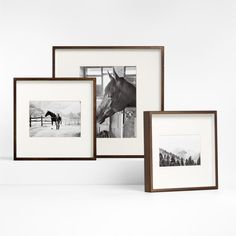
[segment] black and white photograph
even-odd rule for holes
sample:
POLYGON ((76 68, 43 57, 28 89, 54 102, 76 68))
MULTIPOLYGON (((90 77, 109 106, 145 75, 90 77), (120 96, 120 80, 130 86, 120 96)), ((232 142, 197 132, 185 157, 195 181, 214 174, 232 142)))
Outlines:
POLYGON ((80 77, 96 77, 96 94, 97 92, 96 101, 97 109, 96 113, 97 127, 97 132, 96 136, 99 138, 136 138, 136 85, 136 66, 80 66, 80 77))
POLYGON ((32 137, 81 137, 81 101, 29 101, 29 136, 32 137))
POLYGON ((200 135, 165 135, 159 137, 159 165, 160 167, 179 166, 197 166, 201 165, 201 140, 200 135))
POLYGON ((98 147, 98 156, 102 158, 112 157, 117 158, 143 158, 144 154, 143 115, 143 111, 154 110, 160 111, 164 109, 164 46, 53 46, 53 55, 52 60, 53 68, 52 72, 53 78, 73 77, 88 78, 96 78, 96 135, 98 147))

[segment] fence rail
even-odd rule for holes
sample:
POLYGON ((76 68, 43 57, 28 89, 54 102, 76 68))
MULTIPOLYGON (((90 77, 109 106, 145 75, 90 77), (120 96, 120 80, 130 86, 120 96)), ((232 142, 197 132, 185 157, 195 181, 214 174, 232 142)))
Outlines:
POLYGON ((41 116, 37 117, 34 117, 30 116, 29 121, 29 126, 31 127, 33 122, 38 122, 36 123, 40 122, 41 124, 42 127, 44 123, 45 124, 51 123, 51 119, 41 116))
MULTIPOLYGON (((42 116, 35 117, 31 116, 29 118, 29 126, 32 127, 32 123, 41 123, 41 127, 42 126, 45 124, 51 124, 51 118, 46 117, 42 116)), ((80 120, 79 122, 78 118, 69 119, 63 118, 62 121, 64 125, 80 125, 80 120)))

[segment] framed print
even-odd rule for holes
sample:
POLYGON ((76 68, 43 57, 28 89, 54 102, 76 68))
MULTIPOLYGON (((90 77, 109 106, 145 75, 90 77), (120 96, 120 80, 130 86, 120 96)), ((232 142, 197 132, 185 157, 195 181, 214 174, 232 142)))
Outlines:
POLYGON ((14 160, 96 160, 96 108, 96 78, 62 78, 52 80, 52 78, 14 78, 14 160))
POLYGON ((144 157, 143 132, 143 111, 148 110, 158 110, 160 111, 164 109, 164 46, 53 46, 53 77, 58 78, 66 76, 67 77, 81 76, 82 77, 96 77, 96 108, 96 115, 97 127, 96 131, 97 143, 97 157, 116 157, 121 158, 128 157, 144 157))
POLYGON ((218 175, 217 152, 217 111, 169 111, 163 112, 153 111, 144 113, 145 157, 145 192, 152 192, 174 191, 187 190, 218 189, 218 175))

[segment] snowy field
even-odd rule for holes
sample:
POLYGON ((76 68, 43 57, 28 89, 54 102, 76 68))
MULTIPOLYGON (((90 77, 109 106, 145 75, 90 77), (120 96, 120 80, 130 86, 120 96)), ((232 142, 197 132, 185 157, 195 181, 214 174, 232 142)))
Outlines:
POLYGON ((81 137, 81 129, 80 125, 60 125, 60 129, 58 130, 56 130, 56 126, 55 125, 53 126, 50 125, 46 126, 40 126, 36 125, 29 128, 29 136, 32 137, 81 137))

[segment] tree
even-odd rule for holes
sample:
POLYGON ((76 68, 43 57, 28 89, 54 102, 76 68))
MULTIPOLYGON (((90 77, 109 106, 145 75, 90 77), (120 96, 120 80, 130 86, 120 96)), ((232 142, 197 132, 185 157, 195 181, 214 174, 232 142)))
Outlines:
POLYGON ((170 164, 170 157, 171 156, 167 155, 167 166, 171 165, 170 164))
POLYGON ((173 155, 171 158, 171 163, 170 163, 173 167, 175 164, 175 159, 173 155))
POLYGON ((190 165, 194 165, 194 159, 193 161, 191 155, 188 160, 188 164, 190 165))
POLYGON ((162 154, 160 152, 159 154, 160 166, 163 166, 164 164, 164 159, 162 154))
POLYGON ((201 164, 200 155, 199 156, 199 157, 197 161, 197 165, 200 165, 201 164))
POLYGON ((185 164, 187 167, 188 163, 188 159, 185 160, 185 164))

